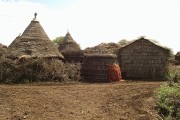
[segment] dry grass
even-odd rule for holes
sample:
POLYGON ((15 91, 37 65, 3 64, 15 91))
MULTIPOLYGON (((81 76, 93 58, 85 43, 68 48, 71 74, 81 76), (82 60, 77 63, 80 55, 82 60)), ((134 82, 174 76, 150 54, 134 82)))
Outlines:
POLYGON ((80 79, 80 64, 68 63, 64 63, 60 60, 54 59, 34 59, 30 58, 19 60, 13 60, 6 58, 2 58, 0 62, 0 67, 1 65, 0 72, 0 82, 3 83, 19 83, 30 82, 49 81, 58 81, 62 82, 73 81, 79 81, 80 79))

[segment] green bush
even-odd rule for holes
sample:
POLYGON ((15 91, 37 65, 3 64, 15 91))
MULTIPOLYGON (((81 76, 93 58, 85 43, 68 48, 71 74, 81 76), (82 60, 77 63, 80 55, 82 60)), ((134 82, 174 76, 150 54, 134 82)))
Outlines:
POLYGON ((180 120, 180 86, 177 84, 173 84, 172 86, 166 85, 161 86, 156 92, 155 96, 157 101, 157 106, 159 114, 161 115, 163 119, 168 120, 180 120))
POLYGON ((178 70, 176 66, 174 65, 169 65, 167 69, 167 73, 166 73, 165 77, 167 80, 169 85, 173 84, 174 83, 178 83, 179 82, 178 77, 178 70))

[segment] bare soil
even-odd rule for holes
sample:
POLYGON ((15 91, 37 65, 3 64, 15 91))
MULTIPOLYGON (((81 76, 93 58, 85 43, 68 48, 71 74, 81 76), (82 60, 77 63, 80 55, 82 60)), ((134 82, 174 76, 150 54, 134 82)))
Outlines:
POLYGON ((58 83, 42 83, 19 85, 0 85, 0 120, 63 120, 158 120, 158 116, 155 107, 155 102, 153 98, 154 91, 164 82, 119 82, 117 83, 101 83, 97 84, 81 83, 66 84, 58 83))

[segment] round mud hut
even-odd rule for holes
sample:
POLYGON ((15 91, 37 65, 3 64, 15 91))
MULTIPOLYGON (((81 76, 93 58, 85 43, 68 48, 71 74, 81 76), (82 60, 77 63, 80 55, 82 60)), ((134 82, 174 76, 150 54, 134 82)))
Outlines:
POLYGON ((70 62, 80 62, 80 63, 82 62, 83 52, 80 47, 74 40, 69 32, 67 32, 67 33, 63 40, 59 45, 58 47, 59 51, 61 51, 65 59, 65 61, 70 62))
MULTIPOLYGON (((93 82, 97 83, 102 82, 110 82, 108 71, 109 69, 108 70, 109 65, 111 65, 116 64, 117 66, 117 59, 116 55, 112 54, 88 54, 84 55, 82 66, 82 75, 84 79, 85 82, 90 82, 94 83, 93 82)), ((120 79, 119 77, 118 79, 120 79)))
POLYGON ((64 58, 53 43, 49 38, 40 24, 36 17, 37 17, 37 13, 35 13, 34 16, 34 18, 25 30, 22 35, 18 36, 8 47, 8 57, 13 59, 17 59, 22 57, 23 56, 27 56, 31 58, 52 58, 59 59, 63 60, 64 58))

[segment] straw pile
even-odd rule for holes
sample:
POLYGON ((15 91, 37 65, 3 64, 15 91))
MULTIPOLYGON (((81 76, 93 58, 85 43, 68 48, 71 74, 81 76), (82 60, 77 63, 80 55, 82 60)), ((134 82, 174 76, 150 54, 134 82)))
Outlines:
POLYGON ((102 43, 94 47, 89 47, 84 50, 84 53, 87 54, 116 54, 117 51, 120 47, 120 45, 115 43, 110 42, 112 43, 102 43))

